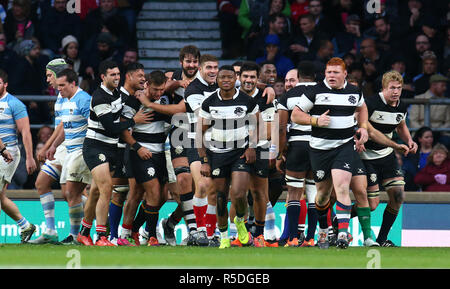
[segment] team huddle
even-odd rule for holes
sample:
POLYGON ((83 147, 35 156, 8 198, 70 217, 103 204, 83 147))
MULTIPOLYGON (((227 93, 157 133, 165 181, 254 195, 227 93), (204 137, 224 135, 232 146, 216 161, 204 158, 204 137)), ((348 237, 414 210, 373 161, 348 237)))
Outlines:
POLYGON ((364 236, 364 246, 396 246, 387 238, 403 201, 404 181, 393 150, 406 154, 417 150, 405 122, 407 106, 400 102, 403 78, 395 71, 384 73, 381 92, 377 96, 364 97, 357 86, 348 81, 345 63, 339 58, 333 58, 326 64, 325 80, 316 82, 314 65, 302 61, 295 73, 296 81, 284 95, 276 99, 271 83, 261 77, 266 66, 274 66, 270 63, 245 62, 239 65, 220 65, 216 56, 201 53, 195 46, 187 45, 180 50, 181 69, 171 72, 154 71, 146 75, 143 64, 131 63, 121 72, 116 62, 105 60, 99 66, 100 86, 90 95, 78 87, 78 75, 61 59, 52 60, 47 66, 47 81, 59 92, 55 105, 55 131, 37 155, 42 164, 36 183, 45 218, 46 229, 38 238, 30 240, 36 228, 21 215, 16 205, 6 197, 5 190, 21 159, 17 145, 17 132, 21 133, 27 153, 27 170, 32 171, 37 167, 29 153, 32 149, 29 125, 25 106, 16 98, 6 92, 7 75, 0 72, 0 133, 2 209, 21 226, 21 242, 35 244, 75 244, 105 246, 138 246, 144 241, 148 246, 158 246, 158 224, 160 220, 166 244, 177 246, 175 227, 183 218, 189 234, 183 242, 189 246, 210 246, 222 249, 234 246, 277 247, 317 246, 323 249, 333 246, 347 248, 352 238, 348 231, 350 218, 357 216, 364 236), (55 224, 55 199, 50 186, 56 181, 60 183, 62 193, 69 207, 70 234, 59 242, 55 224), (378 207, 380 188, 385 189, 389 198, 378 237, 372 236, 370 213, 378 207), (273 208, 284 189, 287 188, 285 221, 283 235, 277 238, 273 208), (179 204, 168 218, 159 220, 159 210, 170 197, 179 204), (301 210, 305 208, 307 201, 308 229, 305 237, 301 210), (398 144, 391 139, 395 130, 405 144, 398 144), (94 218, 97 238, 94 243, 91 234, 94 218), (121 86, 121 73, 126 76, 121 86), (319 238, 315 240, 317 224, 319 238), (353 205, 350 192, 355 196, 353 205))

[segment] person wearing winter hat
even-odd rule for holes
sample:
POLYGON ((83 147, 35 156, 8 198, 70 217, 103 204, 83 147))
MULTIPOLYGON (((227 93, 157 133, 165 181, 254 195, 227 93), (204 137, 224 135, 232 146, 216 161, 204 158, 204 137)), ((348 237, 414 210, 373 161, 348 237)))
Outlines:
POLYGON ((63 57, 77 74, 79 75, 80 73, 80 68, 82 65, 82 58, 80 55, 79 47, 79 43, 76 37, 72 35, 67 35, 62 39, 61 44, 61 49, 63 57))

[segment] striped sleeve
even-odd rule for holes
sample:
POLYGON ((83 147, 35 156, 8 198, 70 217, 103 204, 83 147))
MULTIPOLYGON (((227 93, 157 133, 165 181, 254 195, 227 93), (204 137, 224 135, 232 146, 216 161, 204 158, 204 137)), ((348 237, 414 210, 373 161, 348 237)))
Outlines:
POLYGON ((303 94, 300 98, 297 104, 295 105, 298 107, 303 111, 305 112, 309 112, 314 106, 314 102, 308 97, 304 94, 303 94))
POLYGON ((26 106, 18 99, 17 98, 13 98, 13 101, 10 102, 11 109, 12 111, 12 115, 15 120, 22 119, 20 118, 28 117, 26 106))
POLYGON ((205 119, 211 120, 212 118, 212 117, 210 113, 210 107, 208 99, 207 99, 201 104, 201 108, 199 112, 199 116, 205 119))

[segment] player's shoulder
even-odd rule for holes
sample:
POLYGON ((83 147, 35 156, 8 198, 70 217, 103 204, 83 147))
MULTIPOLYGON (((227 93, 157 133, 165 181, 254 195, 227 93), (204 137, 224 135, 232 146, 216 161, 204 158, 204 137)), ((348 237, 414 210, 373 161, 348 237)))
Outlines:
POLYGON ((404 113, 406 113, 408 110, 409 105, 406 103, 400 100, 399 104, 397 108, 398 111, 404 113))
POLYGON ((198 78, 195 78, 194 80, 190 82, 190 84, 186 87, 185 92, 185 97, 186 97, 192 94, 199 93, 203 93, 205 86, 198 78))
POLYGON ((17 97, 9 93, 7 93, 3 101, 7 102, 10 106, 25 106, 25 104, 17 97))
POLYGON ((77 98, 83 101, 89 100, 93 97, 90 94, 85 91, 81 89, 77 92, 77 98))

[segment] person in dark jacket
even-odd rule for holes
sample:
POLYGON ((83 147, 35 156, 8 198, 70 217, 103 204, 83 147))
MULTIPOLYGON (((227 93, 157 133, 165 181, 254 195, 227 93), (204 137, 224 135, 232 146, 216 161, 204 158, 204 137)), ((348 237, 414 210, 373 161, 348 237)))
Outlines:
POLYGON ((80 19, 76 14, 68 13, 66 8, 67 0, 55 0, 53 6, 43 13, 40 25, 40 38, 43 48, 50 49, 54 54, 58 55, 62 39, 68 35, 72 35, 78 39, 80 39, 82 27, 80 19))

